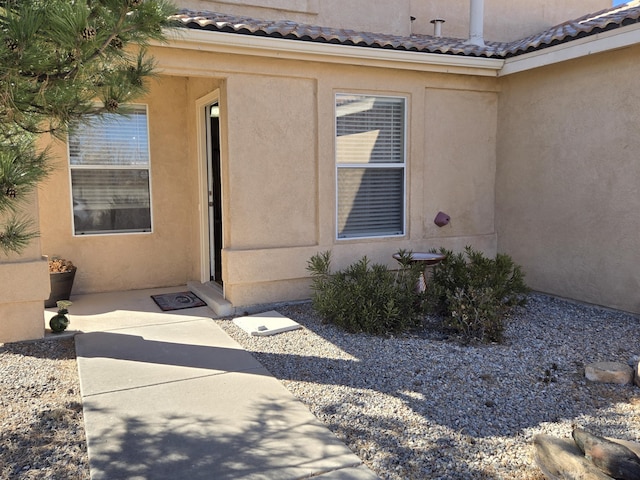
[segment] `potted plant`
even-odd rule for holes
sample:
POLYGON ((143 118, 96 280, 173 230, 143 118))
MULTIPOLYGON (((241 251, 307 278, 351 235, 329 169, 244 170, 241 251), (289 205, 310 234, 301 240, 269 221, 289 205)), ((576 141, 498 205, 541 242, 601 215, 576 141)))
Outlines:
POLYGON ((68 260, 56 257, 52 257, 49 261, 49 268, 51 289, 51 293, 49 299, 45 301, 45 308, 51 308, 56 306, 58 301, 63 300, 69 300, 77 268, 68 260))
POLYGON ((73 303, 66 300, 61 300, 56 302, 58 309, 58 313, 49 320, 49 325, 53 333, 60 333, 64 331, 67 327, 69 325, 70 321, 66 315, 68 314, 68 307, 73 303))

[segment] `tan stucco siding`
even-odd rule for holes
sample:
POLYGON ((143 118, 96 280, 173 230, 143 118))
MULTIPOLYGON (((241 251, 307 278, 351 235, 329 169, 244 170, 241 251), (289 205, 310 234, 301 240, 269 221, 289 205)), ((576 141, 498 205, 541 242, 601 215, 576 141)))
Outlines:
POLYGON ((497 182, 497 217, 499 248, 524 266, 529 284, 535 289, 585 301, 640 313, 640 252, 638 245, 640 198, 639 192, 640 164, 637 160, 640 142, 637 132, 640 109, 640 95, 634 86, 640 72, 636 59, 640 53, 639 47, 594 56, 505 78, 500 101, 497 182))
MULTIPOLYGON (((181 0, 178 5, 198 10, 205 10, 252 17, 260 19, 286 19, 302 23, 367 32, 375 32, 399 35, 409 35, 413 33, 432 35, 434 30, 431 20, 438 18, 446 20, 442 28, 444 37, 469 38, 469 1, 433 0, 397 0, 386 2, 366 0, 351 0, 347 2, 340 0, 221 0, 181 0)), ((592 12, 596 12, 611 7, 611 0, 567 0, 560 2, 552 0, 484 0, 484 30, 486 39, 494 41, 513 41, 542 31, 550 27, 592 12)))
POLYGON ((227 167, 229 182, 227 214, 233 225, 229 230, 227 247, 237 250, 317 245, 317 140, 316 82, 312 79, 256 75, 235 75, 228 79, 226 94, 227 101, 228 159, 227 167))
MULTIPOLYGON (((50 293, 50 285, 47 260, 40 253, 40 238, 34 238, 24 249, 20 254, 0 252, 0 343, 42 338, 45 331, 43 306, 50 293)), ((19 218, 31 218, 35 223, 30 230, 37 230, 38 206, 37 196, 35 192, 27 195, 19 206, 16 212, 6 212, 0 215, 0 225, 4 225, 15 213, 19 218)))
POLYGON ((305 297, 309 296, 307 260, 318 251, 332 250, 334 268, 343 268, 366 254, 374 262, 394 265, 390 255, 402 247, 416 251, 443 246, 458 250, 470 244, 493 255, 497 249, 493 222, 497 99, 494 80, 430 74, 402 73, 381 69, 366 69, 284 61, 253 63, 253 67, 265 67, 266 78, 229 73, 226 93, 229 104, 229 190, 226 197, 231 206, 227 226, 233 233, 224 251, 225 293, 235 305, 305 297), (359 93, 403 97, 407 99, 407 231, 403 237, 340 241, 336 239, 335 93, 359 93), (243 131, 234 132, 234 121, 240 126, 248 124, 257 132, 252 139, 284 138, 297 154, 298 169, 280 168, 272 174, 270 165, 288 166, 279 145, 247 145, 243 131), (454 219, 449 227, 439 229, 432 223, 439 209, 449 210, 454 219), (235 154, 253 150, 261 153, 265 165, 244 163, 235 154), (283 211, 274 220, 280 226, 275 230, 263 220, 272 206, 283 211), (281 102, 270 115, 274 89, 287 89, 281 102), (273 174, 278 175, 275 192, 269 189, 263 180, 273 174), (463 142, 450 132, 473 130, 463 142), (432 170, 443 171, 438 184, 429 176, 432 170), (297 242, 295 232, 302 228, 308 232, 297 242), (252 111, 258 120, 236 117, 252 111), (284 204, 271 196, 279 194, 286 196, 284 204), (432 96, 426 85, 433 85, 437 94, 432 96), (438 151, 444 147, 451 149, 444 156, 438 151), (430 111, 431 107, 440 111, 436 116, 430 111), (246 202, 238 208, 238 198, 246 202), (314 121, 308 112, 316 112, 314 121), (281 78, 272 78, 277 71, 281 78))
POLYGON ((197 167, 190 154, 190 139, 187 127, 193 114, 188 101, 187 80, 180 78, 163 77, 151 83, 151 93, 139 102, 147 105, 150 146, 151 193, 153 229, 152 233, 73 236, 70 183, 66 145, 57 142, 54 151, 59 160, 55 171, 40 189, 40 225, 42 237, 42 249, 45 254, 62 256, 73 261, 78 267, 73 293, 119 290, 183 284, 191 277, 191 265, 198 262, 197 167))
POLYGON ((494 218, 494 207, 495 195, 494 184, 496 160, 497 96, 496 92, 461 91, 441 89, 427 89, 424 111, 428 118, 424 139, 426 164, 424 181, 426 196, 425 203, 430 206, 426 226, 426 235, 434 237, 464 236, 468 231, 483 235, 495 235, 494 218), (451 216, 451 224, 441 229, 432 222, 439 210, 451 216))
POLYGON ((346 2, 339 0, 230 0, 217 1, 213 0, 181 0, 180 5, 199 10, 212 11, 263 19, 289 20, 308 24, 364 31, 400 34, 408 34, 410 29, 410 9, 409 0, 396 0, 392 2, 373 2, 369 0, 350 0, 346 2))
POLYGON ((225 296, 236 306, 309 297, 307 261, 317 251, 333 250, 335 268, 342 268, 366 254, 372 261, 394 265, 391 254, 402 248, 417 251, 443 246, 458 250, 469 244, 493 254, 496 249, 493 215, 495 152, 496 79, 491 78, 415 72, 298 61, 158 48, 153 51, 161 65, 176 74, 161 76, 143 102, 149 105, 153 215, 154 227, 150 234, 73 237, 71 224, 69 175, 64 144, 58 147, 63 165, 41 190, 43 252, 69 257, 79 265, 75 293, 177 285, 201 279, 209 255, 201 240, 206 238, 202 199, 205 186, 198 145, 196 101, 218 89, 221 109, 223 233, 222 272, 225 296), (335 95, 339 92, 403 97, 407 99, 407 229, 402 237, 338 241, 336 234, 335 95), (452 224, 439 230, 432 222, 440 209, 452 215, 452 224), (182 71, 194 72, 187 78, 177 73, 182 71))
MULTIPOLYGON (((575 0, 571 1, 539 0, 532 2, 528 0, 484 0, 484 36, 486 40, 497 41, 514 41, 537 33, 571 19, 579 18, 588 13, 596 12, 611 7, 611 0, 575 0)), ((468 38, 470 7, 468 0, 462 1, 440 0, 433 1, 411 0, 411 13, 416 19, 413 23, 413 33, 433 35, 434 28, 430 21, 438 17, 445 20, 442 30, 443 37, 468 38)))

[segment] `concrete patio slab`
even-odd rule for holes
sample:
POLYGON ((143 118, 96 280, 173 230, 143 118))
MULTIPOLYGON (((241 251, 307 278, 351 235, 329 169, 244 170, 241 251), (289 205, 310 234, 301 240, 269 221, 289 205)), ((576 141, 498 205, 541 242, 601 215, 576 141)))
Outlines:
POLYGON ((76 337, 77 362, 81 378, 82 395, 87 396, 105 392, 139 387, 234 371, 253 371, 257 374, 270 375, 252 355, 250 355, 209 319, 195 319, 187 322, 167 323, 160 325, 148 325, 105 332, 90 332, 76 337))
POLYGON ((214 312, 205 307, 191 309, 190 316, 183 311, 161 312, 149 296, 151 291, 79 296, 72 307, 72 327, 84 331, 75 336, 92 480, 153 480, 178 479, 254 480, 320 478, 335 480, 372 480, 378 478, 331 432, 248 352, 243 349, 210 319, 214 312))
MULTIPOLYGON (((123 292, 110 292, 86 295, 71 295, 72 304, 69 308, 69 316, 70 321, 69 330, 86 332, 97 331, 106 331, 143 325, 152 325, 192 320, 194 318, 210 318, 216 315, 207 307, 200 307, 164 312, 159 308, 151 298, 152 294, 176 292, 187 288, 178 286, 158 289, 152 289, 123 292)), ((45 309, 45 324, 47 328, 50 318, 56 314, 56 308, 45 309)))
POLYGON ((302 404, 283 391, 280 383, 274 377, 236 372, 84 397, 84 408, 91 468, 93 480, 124 478, 167 479, 185 478, 194 479, 248 479, 259 478, 296 479, 358 465, 361 461, 324 426, 318 422, 302 404))

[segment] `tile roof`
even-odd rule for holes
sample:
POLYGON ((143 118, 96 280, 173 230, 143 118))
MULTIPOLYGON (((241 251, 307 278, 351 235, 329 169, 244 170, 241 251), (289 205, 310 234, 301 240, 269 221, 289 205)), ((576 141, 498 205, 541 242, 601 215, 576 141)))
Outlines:
POLYGON ((484 47, 465 43, 466 39, 449 38, 426 35, 397 36, 393 35, 324 27, 283 20, 264 20, 205 11, 181 10, 172 17, 187 28, 284 39, 406 51, 494 58, 505 58, 530 52, 640 22, 640 0, 634 0, 624 5, 604 10, 562 23, 537 34, 512 42, 496 42, 486 41, 484 47))
POLYGON ((540 33, 507 44, 503 56, 508 57, 546 48, 559 44, 607 31, 623 27, 640 22, 640 0, 634 0, 626 4, 586 15, 580 18, 568 21, 550 28, 540 33))

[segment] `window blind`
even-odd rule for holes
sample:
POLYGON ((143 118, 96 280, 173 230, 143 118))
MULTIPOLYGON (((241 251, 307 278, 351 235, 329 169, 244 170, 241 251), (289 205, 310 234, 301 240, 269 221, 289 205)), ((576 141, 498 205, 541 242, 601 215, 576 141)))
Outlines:
POLYGON ((349 96, 340 96, 337 103, 337 159, 339 164, 360 163, 404 163, 405 143, 405 115, 404 98, 349 96))
POLYGON ((142 105, 136 105, 125 115, 107 113, 94 116, 88 123, 71 126, 69 137, 69 157, 71 166, 118 166, 141 165, 149 166, 149 157, 146 107, 142 105))
POLYGON ((128 232, 143 232, 151 230, 149 167, 149 157, 146 106, 132 106, 128 115, 104 114, 95 116, 90 122, 71 126, 69 134, 69 156, 70 162, 75 234, 117 233, 128 232))
POLYGON ((336 152, 337 174, 337 238, 392 236, 404 234, 405 184, 405 99, 400 97, 383 97, 337 94, 336 99, 336 152))
POLYGON ((338 238, 396 235, 403 235, 404 175, 403 169, 385 169, 340 168, 338 179, 338 238))

